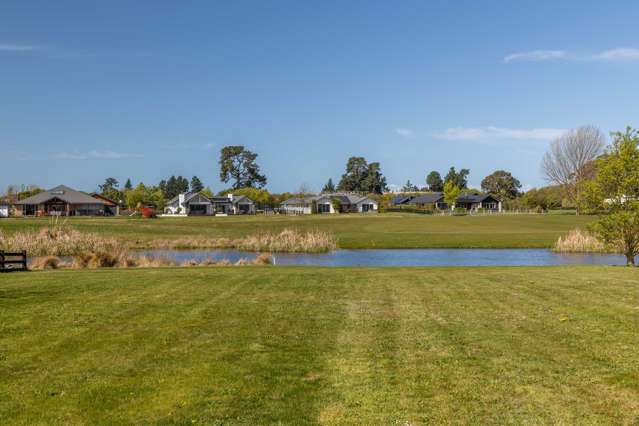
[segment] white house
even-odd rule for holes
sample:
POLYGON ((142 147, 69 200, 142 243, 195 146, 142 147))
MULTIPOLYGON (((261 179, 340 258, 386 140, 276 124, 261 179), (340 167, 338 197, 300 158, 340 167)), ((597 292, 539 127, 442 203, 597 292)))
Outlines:
POLYGON ((285 201, 281 204, 281 210, 286 214, 308 214, 315 213, 322 214, 345 213, 378 213, 378 202, 366 196, 348 193, 328 193, 310 197, 296 198, 292 198, 285 201))
POLYGON ((249 198, 245 196, 235 196, 233 195, 208 197, 201 193, 182 193, 169 201, 166 205, 164 210, 164 214, 169 215, 194 216, 194 215, 237 214, 255 214, 255 206, 253 201, 249 198))

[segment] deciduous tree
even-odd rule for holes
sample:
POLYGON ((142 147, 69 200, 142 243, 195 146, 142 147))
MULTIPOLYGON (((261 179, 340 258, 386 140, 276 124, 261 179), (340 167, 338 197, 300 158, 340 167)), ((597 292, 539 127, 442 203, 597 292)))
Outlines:
POLYGON ((613 142, 606 155, 597 160, 597 171, 596 176, 587 186, 586 198, 591 207, 603 210, 606 214, 591 226, 591 230, 609 247, 622 251, 626 257, 628 266, 634 266, 634 259, 639 251, 639 132, 629 127, 623 132, 613 133, 613 142))
POLYGON ((576 129, 571 130, 552 142, 542 161, 542 170, 548 181, 561 186, 564 190, 567 197, 576 208, 576 213, 579 214, 585 182, 592 178, 592 167, 588 167, 602 152, 605 145, 605 137, 599 129, 593 126, 582 126, 576 129))
POLYGON ((503 170, 497 170, 482 180, 481 185, 482 191, 491 193, 501 198, 502 200, 516 198, 521 187, 520 181, 514 177, 513 177, 511 173, 503 170))

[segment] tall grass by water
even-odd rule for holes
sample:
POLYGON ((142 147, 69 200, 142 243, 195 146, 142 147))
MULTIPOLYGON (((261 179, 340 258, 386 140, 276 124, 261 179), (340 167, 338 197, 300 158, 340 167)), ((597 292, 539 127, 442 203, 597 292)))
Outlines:
POLYGON ((0 249, 7 251, 17 251, 26 250, 29 256, 73 256, 85 253, 103 252, 108 253, 119 253, 122 249, 122 245, 117 239, 95 233, 78 231, 68 226, 66 222, 56 219, 50 221, 49 225, 36 231, 27 231, 17 232, 10 235, 4 234, 0 229, 0 249))
POLYGON ((553 248, 554 251, 562 253, 595 253, 614 252, 615 250, 610 249, 602 242, 590 233, 584 230, 578 228, 570 231, 564 237, 559 237, 553 248))
POLYGON ((332 251, 338 248, 337 240, 331 233, 320 231, 300 231, 295 229, 287 228, 277 232, 264 232, 237 238, 205 238, 199 237, 153 240, 148 244, 151 248, 164 249, 192 249, 215 248, 235 249, 244 251, 261 252, 319 253, 332 251))

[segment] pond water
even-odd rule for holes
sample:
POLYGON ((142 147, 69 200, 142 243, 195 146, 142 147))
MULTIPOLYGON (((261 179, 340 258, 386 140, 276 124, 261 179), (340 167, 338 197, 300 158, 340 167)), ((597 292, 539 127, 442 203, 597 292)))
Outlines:
MULTIPOLYGON (((625 258, 619 255, 603 254, 559 254, 547 249, 371 249, 367 250, 338 250, 333 252, 317 254, 299 253, 281 253, 273 254, 274 265, 348 266, 540 266, 567 265, 625 265, 625 258)), ((164 257, 180 262, 193 259, 199 261, 210 259, 218 261, 226 259, 233 263, 242 258, 251 259, 256 258, 256 253, 227 250, 145 250, 137 253, 152 257, 164 257)))

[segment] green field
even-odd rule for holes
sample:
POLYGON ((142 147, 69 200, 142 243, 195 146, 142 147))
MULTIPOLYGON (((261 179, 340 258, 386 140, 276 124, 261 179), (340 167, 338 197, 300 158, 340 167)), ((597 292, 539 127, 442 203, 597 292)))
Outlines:
POLYGON ((636 424, 639 420, 639 277, 635 270, 618 267, 525 268, 423 268, 381 269, 232 267, 216 268, 136 269, 16 273, 0 275, 0 416, 3 424, 307 424, 422 424, 426 423, 571 424, 636 424))
MULTIPOLYGON (((277 231, 287 228, 303 230, 320 230, 330 232, 338 238, 340 247, 356 249, 365 248, 536 248, 551 247, 561 235, 576 227, 582 227, 594 220, 594 216, 550 215, 506 215, 453 217, 447 216, 428 216, 405 214, 381 214, 375 215, 256 216, 167 218, 154 219, 128 218, 70 218, 67 223, 81 230, 97 232, 121 238, 125 243, 135 248, 153 247, 153 240, 190 238, 242 237, 256 233, 277 231)), ((8 233, 22 230, 35 229, 48 225, 51 219, 0 219, 0 229, 8 233)))

